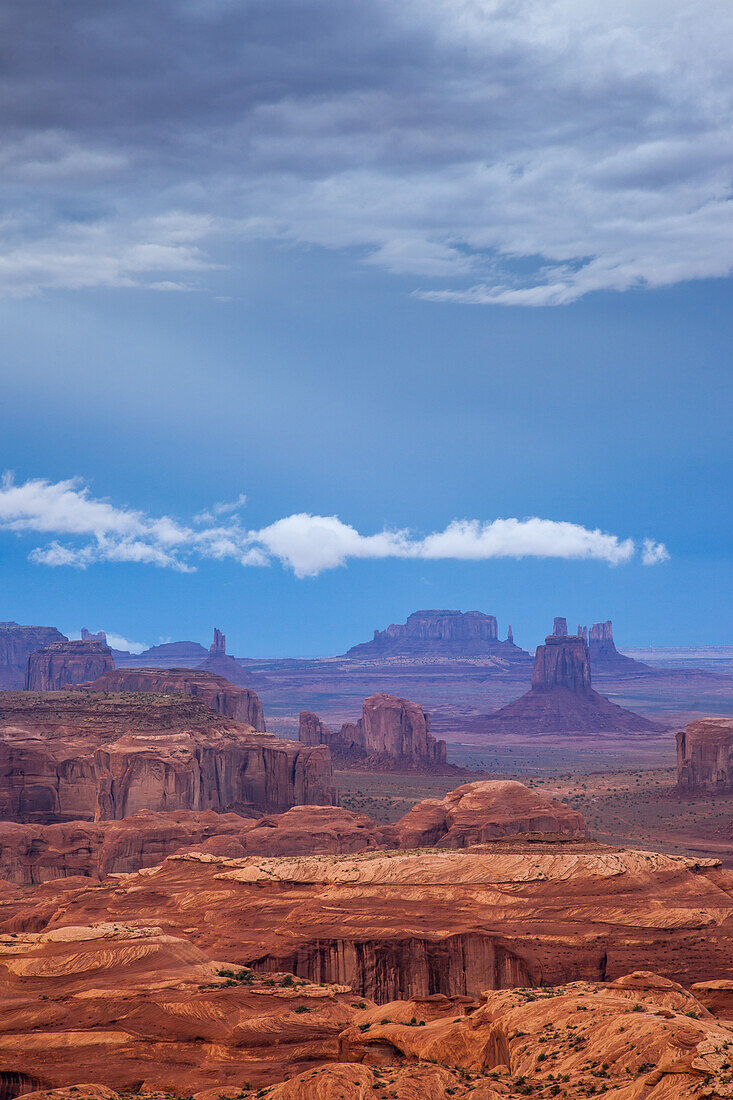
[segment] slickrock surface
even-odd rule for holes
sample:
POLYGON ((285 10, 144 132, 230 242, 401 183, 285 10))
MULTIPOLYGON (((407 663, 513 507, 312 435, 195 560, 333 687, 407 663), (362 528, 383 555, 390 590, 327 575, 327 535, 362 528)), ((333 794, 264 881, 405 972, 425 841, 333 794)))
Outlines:
POLYGON ((77 821, 48 825, 39 825, 0 821, 0 880, 27 885, 77 876, 101 879, 112 873, 131 873, 157 864, 173 853, 193 848, 220 856, 241 858, 250 855, 276 856, 325 853, 346 854, 386 846, 382 829, 369 818, 334 806, 297 806, 284 813, 246 819, 237 814, 187 811, 154 812, 145 810, 118 821, 77 821))
POLYGON ((164 693, 179 692, 193 696, 222 715, 251 726, 256 731, 265 732, 265 721, 261 701, 255 692, 250 689, 236 686, 222 677, 210 672, 187 669, 132 669, 127 668, 110 671, 99 678, 81 686, 95 691, 164 693))
POLYGON ((263 975, 195 946, 187 937, 145 922, 108 921, 0 936, 0 1077, 6 1098, 24 1092, 38 1100, 113 1100, 132 1091, 145 1100, 162 1093, 208 1100, 239 1097, 243 1100, 384 1100, 446 1100, 450 1097, 496 1100, 526 1096, 584 1098, 605 1091, 615 1100, 693 1100, 730 1097, 733 1030, 680 985, 648 971, 628 973, 609 983, 580 981, 545 989, 485 990, 479 998, 413 997, 377 1005, 341 985, 308 984, 286 973, 263 975))
MULTIPOLYGON (((537 646, 531 690, 494 713, 477 721, 476 728, 487 735, 566 734, 615 732, 660 733, 661 727, 649 720, 615 704, 592 689, 589 650, 582 636, 554 634, 546 637, 545 646, 537 646)), ((564 621, 555 619, 556 628, 562 628, 564 621)))
POLYGON ((459 657, 498 654, 509 660, 527 658, 528 654, 514 645, 512 637, 503 642, 498 639, 498 628, 495 616, 476 611, 463 612, 451 610, 421 610, 410 615, 405 624, 392 624, 384 631, 375 630, 372 641, 357 645, 348 650, 346 656, 362 658, 394 656, 432 656, 459 657))
POLYGON ((24 688, 29 655, 51 644, 67 642, 66 636, 53 627, 19 625, 12 621, 0 622, 0 690, 18 690, 24 688))
POLYGON ((677 733, 677 753, 678 789, 687 792, 724 792, 733 790, 733 717, 707 717, 692 721, 684 730, 677 733))
POLYGON ((447 848, 463 848, 502 837, 529 833, 552 834, 576 838, 587 837, 587 829, 582 815, 560 802, 533 791, 520 782, 501 780, 491 780, 466 784, 449 793, 444 799, 429 799, 420 802, 393 827, 401 848, 416 848, 434 845, 447 848))
POLYGON ((300 713, 299 741, 309 745, 326 744, 336 758, 356 762, 361 761, 367 766, 395 763, 428 769, 440 767, 446 770, 446 743, 433 738, 430 733, 430 716, 417 704, 393 695, 378 693, 364 700, 362 717, 355 723, 345 723, 338 734, 331 730, 313 713, 305 711, 300 713))
POLYGON ((308 747, 255 732, 251 727, 221 716, 189 695, 111 694, 75 691, 64 693, 6 693, 0 697, 0 819, 47 824, 62 821, 121 819, 142 810, 213 810, 221 812, 282 811, 297 803, 332 804, 335 800, 330 756, 325 749, 308 747))
POLYGON ((28 659, 25 683, 25 689, 29 691, 60 691, 87 681, 93 680, 115 669, 111 649, 102 643, 89 641, 67 641, 54 643, 31 654, 28 659))
POLYGON ((0 929, 11 932, 110 921, 161 925, 170 935, 185 936, 210 955, 268 971, 288 971, 310 980, 344 983, 378 1002, 437 993, 474 996, 482 989, 555 984, 571 980, 612 980, 633 969, 647 967, 685 985, 729 975, 733 945, 733 876, 716 862, 613 849, 589 842, 534 844, 507 840, 464 851, 380 852, 357 855, 230 859, 203 853, 171 856, 158 867, 81 888, 69 879, 30 888, 8 886, 0 898, 0 929))

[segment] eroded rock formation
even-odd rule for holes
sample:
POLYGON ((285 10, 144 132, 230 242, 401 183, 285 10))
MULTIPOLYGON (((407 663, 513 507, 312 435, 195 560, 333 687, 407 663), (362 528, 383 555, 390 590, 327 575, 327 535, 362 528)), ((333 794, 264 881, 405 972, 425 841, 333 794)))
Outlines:
POLYGON ((382 1003, 398 997, 473 996, 490 987, 557 985, 569 980, 613 980, 636 968, 651 967, 671 980, 684 982, 716 980, 728 972, 733 944, 733 875, 714 860, 699 860, 638 851, 622 851, 586 841, 541 844, 505 839, 484 849, 232 859, 206 853, 174 854, 156 867, 122 879, 111 878, 82 887, 70 880, 5 890, 0 901, 0 925, 6 932, 133 921, 141 927, 164 925, 169 936, 181 936, 212 957, 271 972, 287 970, 303 979, 350 984, 355 992, 382 1003))
POLYGON ((66 641, 53 643, 31 654, 28 659, 25 686, 26 690, 43 692, 60 691, 87 681, 94 680, 103 675, 114 670, 114 661, 110 648, 100 642, 82 641, 66 641))
POLYGON ((131 873, 157 864, 176 852, 192 849, 234 859, 249 856, 290 856, 320 854, 347 854, 385 846, 384 830, 367 817, 338 807, 307 805, 294 807, 284 813, 246 819, 237 814, 179 810, 166 812, 142 811, 121 820, 92 822, 80 821, 43 825, 0 821, 0 880, 28 885, 77 876, 101 879, 112 873, 131 873))
POLYGON ((677 733, 677 754, 678 788, 686 793, 721 793, 733 790, 733 718, 719 717, 708 717, 694 720, 684 730, 677 733))
POLYGON ((648 666, 619 652, 614 644, 612 621, 608 620, 604 622, 594 623, 590 628, 582 627, 583 634, 587 637, 593 670, 599 674, 620 675, 648 675, 650 671, 648 666))
POLYGON ((446 765, 446 746, 444 741, 438 741, 430 735, 430 716, 417 704, 393 695, 378 693, 364 700, 362 717, 355 723, 345 723, 337 734, 331 730, 315 714, 305 711, 300 714, 299 740, 308 745, 326 744, 336 758, 367 761, 372 764, 393 762, 409 766, 437 767, 446 765))
POLYGON ((500 655, 510 660, 529 656, 514 645, 512 636, 505 641, 499 641, 496 617, 476 611, 463 612, 450 610, 422 610, 410 615, 405 624, 392 624, 384 631, 375 630, 373 640, 348 649, 346 656, 359 658, 401 656, 417 657, 434 656, 457 657, 488 655, 500 655))
POLYGON ((116 669, 82 686, 94 691, 166 693, 179 692, 193 696, 222 715, 251 726, 255 731, 264 732, 266 728, 261 701, 254 691, 234 685, 222 677, 207 671, 183 669, 116 669))
POLYGON ((24 688, 29 655, 54 643, 62 643, 67 641, 66 637, 54 627, 20 625, 12 621, 0 622, 0 690, 17 690, 24 688))
POLYGON ((107 642, 106 632, 102 631, 94 633, 90 632, 87 628, 81 627, 81 641, 98 642, 106 646, 107 642))
POLYGON ((140 654, 127 656, 125 664, 129 666, 171 668, 182 667, 191 668, 199 666, 208 656, 208 650, 197 642, 189 641, 178 641, 161 644, 151 647, 140 654))
MULTIPOLYGON (((647 719, 615 704, 592 689, 589 649, 581 635, 563 635, 554 633, 545 638, 545 645, 537 647, 530 691, 478 722, 476 728, 487 735, 604 733, 609 732, 661 732, 661 727, 647 719)), ((555 618, 556 630, 564 624, 565 620, 555 618)))
POLYGON ((144 810, 210 810, 246 813, 284 810, 297 803, 332 804, 335 800, 329 752, 257 733, 249 726, 221 716, 189 695, 111 694, 75 691, 55 694, 7 693, 0 699, 0 818, 45 824, 64 821, 120 819, 144 810))
POLYGON ((464 848, 504 837, 526 834, 550 834, 571 838, 582 838, 588 834, 583 816, 560 802, 533 791, 520 782, 504 780, 490 780, 466 784, 449 793, 444 799, 429 799, 420 802, 393 827, 400 848, 414 848, 432 846, 451 848, 464 848))
POLYGON ((226 636, 215 627, 213 640, 206 658, 198 667, 204 671, 208 671, 225 678, 235 685, 244 686, 254 683, 254 677, 233 657, 226 653, 226 636))

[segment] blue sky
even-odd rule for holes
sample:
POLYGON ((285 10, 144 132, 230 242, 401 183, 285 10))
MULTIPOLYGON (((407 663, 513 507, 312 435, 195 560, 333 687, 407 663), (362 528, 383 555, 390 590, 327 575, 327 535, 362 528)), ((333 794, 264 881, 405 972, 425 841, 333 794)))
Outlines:
POLYGON ((8 73, 0 299, 4 420, 1 467, 15 473, 0 492, 0 537, 5 593, 3 618, 112 631, 141 644, 185 636, 202 640, 219 624, 236 654, 336 653, 419 607, 478 608, 512 623, 519 644, 536 645, 557 613, 573 622, 613 618, 618 640, 630 644, 731 643, 731 319, 730 80, 721 46, 732 16, 713 2, 607 6, 555 0, 341 4, 321 0, 132 4, 115 13, 89 0, 61 25, 58 5, 42 3, 47 19, 30 21, 26 5, 10 3, 0 19, 18 44, 8 73))

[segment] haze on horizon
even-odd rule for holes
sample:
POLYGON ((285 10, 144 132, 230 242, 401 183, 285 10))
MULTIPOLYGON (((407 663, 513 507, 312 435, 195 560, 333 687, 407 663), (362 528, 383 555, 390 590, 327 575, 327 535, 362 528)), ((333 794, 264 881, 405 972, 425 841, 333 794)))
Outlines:
POLYGON ((237 655, 338 653, 421 607, 480 609, 513 626, 518 644, 533 648, 560 613, 574 623, 613 619, 618 645, 731 644, 731 609, 731 152, 733 10, 712 0, 605 4, 572 0, 382 0, 346 5, 326 0, 130 0, 126 5, 8 1, 0 14, 3 41, 0 309, 4 407, 0 531, 5 597, 0 619, 103 630, 141 646, 169 638, 207 639, 217 623, 237 655))

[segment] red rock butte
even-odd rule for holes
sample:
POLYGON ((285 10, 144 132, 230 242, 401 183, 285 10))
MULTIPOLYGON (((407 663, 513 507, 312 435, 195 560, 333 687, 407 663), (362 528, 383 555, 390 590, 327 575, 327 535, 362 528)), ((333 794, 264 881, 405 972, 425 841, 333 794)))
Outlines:
POLYGON ((25 684, 29 656, 36 651, 52 644, 67 642, 67 638, 54 627, 20 625, 13 621, 0 622, 0 690, 22 690, 25 684))
POLYGON ((475 729, 487 735, 527 735, 601 733, 661 733, 661 728, 649 720, 613 703, 592 689, 590 654, 583 636, 558 633, 566 628, 565 620, 555 618, 555 633, 545 638, 545 645, 537 647, 530 691, 495 712, 476 721, 475 729))
POLYGON ((305 711, 300 713, 299 741, 311 745, 326 744, 336 758, 371 766, 396 764, 427 769, 446 766, 446 743, 430 735, 430 716, 417 704, 396 696, 384 693, 377 693, 364 700, 362 717, 355 723, 344 723, 338 733, 331 730, 313 713, 305 711))
POLYGON ((733 791, 733 717, 707 717, 694 720, 684 730, 677 733, 677 753, 678 789, 688 793, 723 793, 733 791))
POLYGON ((25 690, 47 692, 64 690, 86 681, 94 680, 103 675, 114 670, 114 662, 111 650, 108 646, 97 641, 65 641, 53 643, 31 654, 28 658, 25 686, 25 690))

